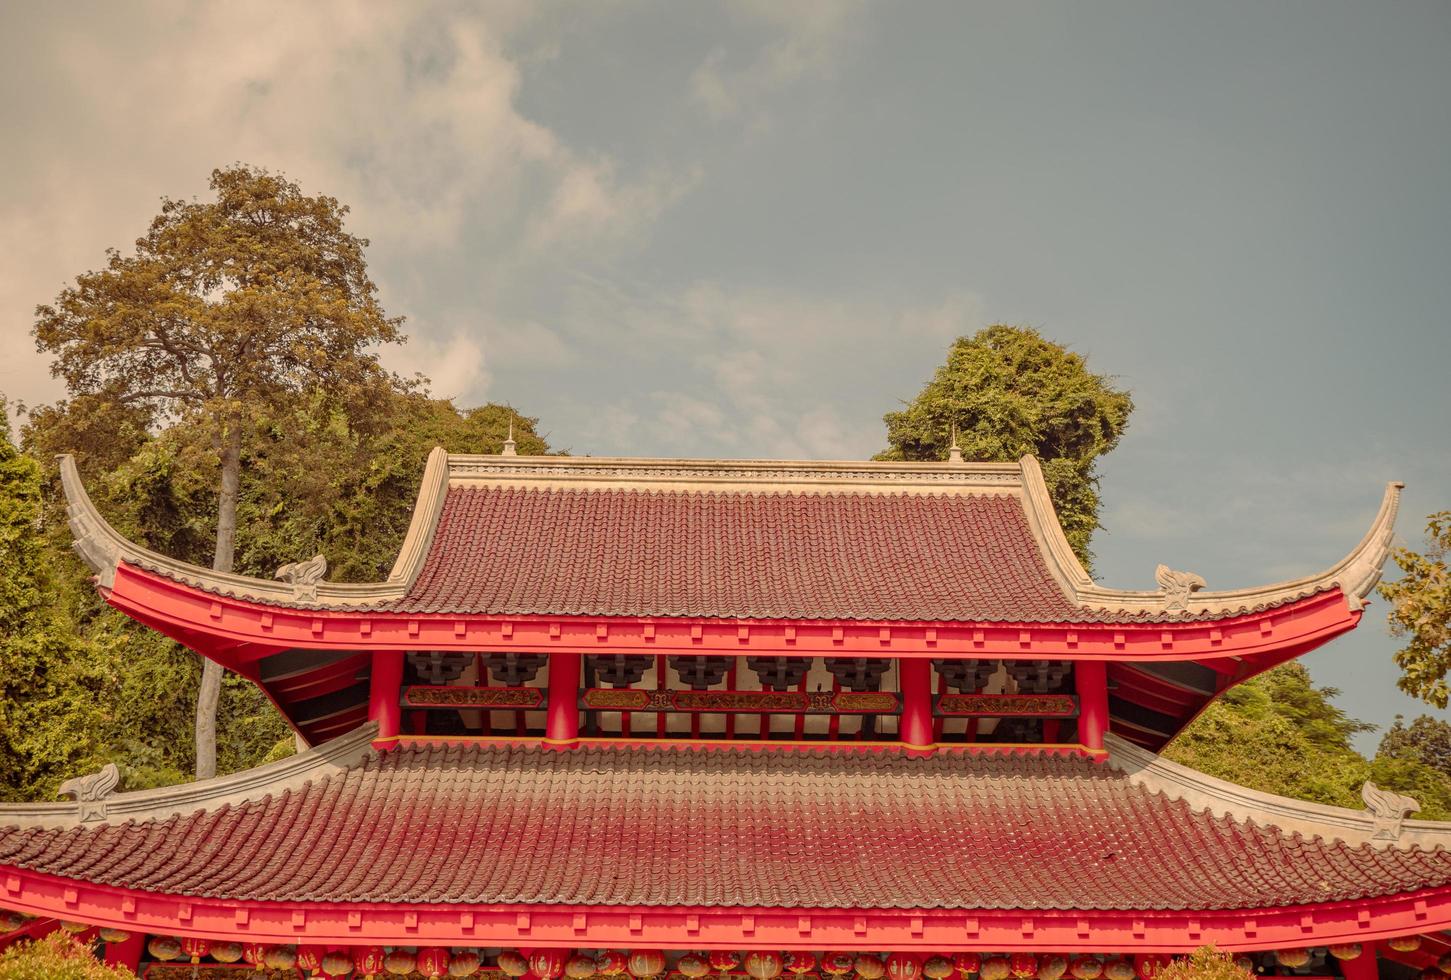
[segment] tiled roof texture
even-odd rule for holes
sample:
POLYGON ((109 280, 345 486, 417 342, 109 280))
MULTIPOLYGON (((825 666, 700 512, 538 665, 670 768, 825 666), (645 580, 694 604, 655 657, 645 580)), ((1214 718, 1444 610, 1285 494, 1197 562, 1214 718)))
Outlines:
POLYGON ((408 595, 390 608, 406 612, 930 621, 1062 622, 1084 617, 1049 574, 1017 498, 1005 495, 828 493, 822 494, 656 491, 617 489, 452 488, 447 495, 427 560, 408 595))
POLYGON ((1076 757, 944 753, 922 761, 895 753, 607 747, 561 752, 534 747, 488 744, 370 753, 362 763, 274 797, 163 820, 63 830, 0 828, 0 863, 70 878, 166 893, 242 900, 694 907, 1129 910, 1247 909, 1368 898, 1451 884, 1451 852, 1332 844, 1193 811, 1187 804, 1142 789, 1115 769, 1076 757))

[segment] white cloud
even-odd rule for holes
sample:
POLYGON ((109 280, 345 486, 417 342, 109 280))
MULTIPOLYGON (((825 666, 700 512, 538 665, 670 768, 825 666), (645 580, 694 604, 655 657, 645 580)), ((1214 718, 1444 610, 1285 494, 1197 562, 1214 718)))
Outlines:
POLYGON ((724 46, 714 49, 695 70, 689 83, 693 100, 717 120, 744 118, 753 129, 769 125, 768 100, 775 93, 808 77, 830 77, 840 55, 851 41, 861 5, 830 0, 798 0, 788 3, 752 0, 734 5, 736 17, 761 31, 765 37, 753 57, 740 61, 733 60, 724 46))
MULTIPOLYGON (((0 35, 0 80, 11 96, 0 110, 0 125, 16 137, 7 146, 7 178, 0 190, 0 391, 34 402, 60 394, 28 339, 33 306, 48 301, 80 271, 100 265, 105 247, 127 247, 156 212, 159 197, 203 195, 209 170, 238 160, 284 172, 310 192, 330 193, 353 207, 351 229, 374 240, 375 256, 450 255, 464 233, 481 239, 479 286, 519 277, 554 247, 597 248, 635 237, 695 183, 696 173, 621 174, 615 161, 596 152, 580 152, 517 108, 522 76, 505 43, 536 11, 531 5, 317 3, 181 4, 157 0, 142 5, 38 6, 9 14, 0 35)), ((409 325, 418 349, 442 352, 429 368, 439 390, 478 384, 484 341, 468 352, 456 334, 428 339, 423 321, 409 325)), ((416 313, 428 286, 401 279, 381 282, 392 313, 416 313)), ((389 364, 421 366, 429 357, 389 352, 389 364)))

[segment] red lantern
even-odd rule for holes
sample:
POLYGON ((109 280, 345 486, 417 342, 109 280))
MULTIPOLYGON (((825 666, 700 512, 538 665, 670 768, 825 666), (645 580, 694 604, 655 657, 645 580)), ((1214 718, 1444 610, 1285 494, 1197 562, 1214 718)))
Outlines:
POLYGON ((356 956, 356 968, 364 974, 365 980, 375 980, 385 969, 386 952, 382 947, 374 946, 359 949, 356 956))
POLYGON ((249 965, 253 967, 259 974, 266 965, 266 952, 267 948, 264 944, 256 943, 250 943, 243 946, 243 960, 249 965))
POLYGON ((1143 980, 1153 980, 1162 968, 1168 965, 1169 959, 1158 955, 1141 954, 1135 956, 1134 963, 1136 971, 1143 980))
POLYGON ((1391 949, 1401 952, 1410 952, 1419 949, 1421 944, 1421 938, 1419 935, 1398 936, 1387 940, 1387 944, 1391 949))
POLYGON ((709 962, 712 969, 725 974, 735 969, 740 964, 739 956, 732 950, 714 950, 709 953, 709 962))
POLYGON ((387 954, 384 960, 384 966, 388 973, 397 976, 407 976, 415 972, 416 962, 416 955, 412 951, 404 949, 395 949, 387 954))
POLYGON ((821 959, 821 971, 831 977, 842 977, 853 971, 855 957, 851 954, 844 952, 826 952, 821 959))
POLYGON ((783 964, 781 955, 773 951, 752 951, 746 955, 743 965, 747 974, 756 980, 772 980, 781 974, 783 964))
POLYGON ((556 980, 564 973, 565 955, 558 949, 541 949, 535 951, 528 961, 529 966, 535 975, 543 980, 556 980))
POLYGON ((981 971, 981 956, 977 953, 965 952, 956 954, 953 959, 953 966, 964 977, 981 971))
POLYGON ((1060 980, 1068 971, 1068 962, 1065 957, 1055 954, 1045 955, 1040 960, 1037 975, 1038 980, 1060 980))
POLYGON ((1275 955, 1277 960, 1281 965, 1291 969, 1302 967, 1308 964, 1310 960, 1310 955, 1308 950, 1298 948, 1276 951, 1275 955))
POLYGON ((500 971, 511 977, 519 977, 529 972, 529 964, 527 959, 521 954, 513 950, 502 950, 497 957, 497 965, 500 971))
POLYGON ((350 973, 354 967, 353 959, 349 953, 339 950, 327 952, 321 959, 321 970, 327 977, 343 977, 350 973))
POLYGON ((468 951, 454 953, 448 967, 448 976, 453 977, 472 977, 477 975, 482 965, 482 961, 478 952, 468 951))
POLYGON ((301 946, 297 947, 296 966, 299 970, 310 972, 314 977, 321 968, 322 960, 325 951, 321 947, 315 946, 301 946))
POLYGON ((675 970, 684 976, 693 980, 706 976, 710 971, 710 964, 705 958, 695 953, 686 953, 677 960, 675 970))
POLYGON ((418 951, 416 970, 432 980, 436 980, 446 975, 450 964, 450 954, 448 950, 442 947, 426 947, 418 951))
MULTIPOLYGON (((98 929, 98 935, 101 940, 107 943, 116 944, 127 942, 131 937, 130 933, 123 930, 107 927, 102 927, 98 929)), ((0 925, 0 933, 7 931, 0 925)))
POLYGON ((1009 959, 1009 965, 1012 976, 1016 978, 1028 978, 1036 976, 1038 969, 1038 961, 1036 955, 1029 953, 1013 953, 1009 959))
POLYGON ((155 959, 163 961, 169 961, 177 959, 182 955, 182 945, 175 938, 167 936, 154 936, 148 941, 147 948, 150 955, 155 959))
POLYGON ((267 949, 265 956, 265 964, 268 968, 276 970, 290 970, 296 966, 298 959, 296 951, 291 946, 272 946, 267 949))
POLYGON ((921 961, 916 957, 910 954, 900 953, 893 953, 888 956, 886 963, 886 973, 889 980, 916 980, 921 974, 921 961))
POLYGON ((615 977, 624 973, 628 966, 628 958, 623 952, 615 950, 600 951, 596 958, 597 973, 607 977, 615 977))
POLYGON ((1075 980, 1097 980, 1103 974, 1103 966, 1101 961, 1093 956, 1083 955, 1075 958, 1071 963, 1070 971, 1075 980))
POLYGON ((67 920, 63 920, 59 922, 61 927, 64 931, 76 935, 84 932, 91 927, 86 923, 67 920))
POLYGON ((189 957, 192 964, 198 964, 201 958, 210 951, 211 944, 209 940, 197 937, 186 937, 181 940, 181 950, 183 954, 189 957))
POLYGON ((1109 962, 1105 965, 1104 974, 1107 980, 1135 980, 1136 975, 1132 964, 1125 960, 1117 959, 1109 962))
POLYGON ((565 964, 565 975, 574 980, 584 980, 595 975, 598 971, 595 959, 583 954, 576 954, 568 959, 565 964))
POLYGON ((1009 960, 1006 956, 996 955, 989 957, 982 962, 981 971, 981 980, 1004 980, 1011 975, 1011 965, 1009 960))
POLYGON ((922 974, 930 980, 945 980, 953 974, 955 970, 952 961, 943 956, 936 955, 927 958, 922 964, 922 974))
POLYGON ((664 953, 658 950, 643 949, 631 951, 627 961, 627 968, 630 974, 637 978, 650 978, 660 976, 665 970, 666 963, 664 953))
POLYGON ((810 952, 787 952, 783 960, 783 965, 787 971, 798 976, 811 972, 816 969, 817 964, 815 955, 810 952))
POLYGON ((240 960, 243 954, 243 948, 240 943, 232 942, 219 942, 212 945, 210 952, 211 958, 220 963, 234 963, 240 960))
POLYGON ((854 965, 855 971, 862 980, 879 980, 885 975, 885 968, 880 958, 874 954, 862 953, 857 956, 854 965))

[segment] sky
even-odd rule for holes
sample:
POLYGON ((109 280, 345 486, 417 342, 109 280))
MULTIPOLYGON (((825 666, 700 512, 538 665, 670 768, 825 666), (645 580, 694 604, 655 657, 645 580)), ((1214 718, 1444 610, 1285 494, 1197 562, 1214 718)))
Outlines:
MULTIPOLYGON (((1451 6, 1443 2, 1001 3, 640 3, 8 3, 0 20, 0 394, 35 405, 62 394, 29 336, 35 307, 141 234, 163 198, 205 196, 209 171, 238 161, 274 170, 349 204, 387 311, 406 317, 410 343, 383 355, 393 369, 427 374, 434 393, 470 405, 499 400, 537 418, 553 446, 592 455, 865 459, 885 445, 881 415, 916 394, 956 338, 997 322, 1034 326, 1131 390, 1137 406, 1122 445, 1102 461, 1105 529, 1094 540, 1101 583, 1151 589, 1157 562, 1201 573, 1213 589, 1249 586, 1321 570, 1349 551, 1369 525, 1387 480, 1405 480, 1401 543, 1421 545, 1426 514, 1451 507, 1451 6)), ((1342 688, 1341 707, 1379 725, 1431 709, 1397 692, 1382 600, 1354 633, 1305 658, 1317 682, 1342 688)))

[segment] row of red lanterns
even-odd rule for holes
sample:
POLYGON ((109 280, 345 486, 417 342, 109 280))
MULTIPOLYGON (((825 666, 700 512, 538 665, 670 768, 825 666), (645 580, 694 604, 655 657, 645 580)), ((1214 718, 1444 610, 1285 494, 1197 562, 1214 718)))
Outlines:
MULTIPOLYGON (((1164 961, 1162 957, 1102 957, 1088 953, 1075 956, 1030 953, 996 954, 963 953, 925 956, 896 952, 883 957, 873 953, 751 951, 742 956, 733 951, 719 950, 703 954, 686 952, 674 963, 674 971, 691 980, 741 970, 754 980, 775 980, 785 974, 801 977, 818 972, 831 980, 937 980, 976 975, 982 980, 1120 980, 1152 979, 1164 961)), ((192 964, 207 956, 222 964, 243 961, 258 969, 294 969, 313 976, 346 977, 357 971, 369 979, 418 973, 430 978, 476 976, 484 966, 478 953, 437 947, 386 950, 382 947, 331 950, 316 946, 275 946, 160 936, 151 938, 147 948, 154 959, 168 961, 189 958, 192 964)), ((639 980, 660 977, 668 971, 665 953, 654 948, 627 952, 609 950, 593 955, 543 948, 528 956, 508 949, 497 956, 497 969, 509 976, 545 980, 630 977, 639 980)), ((1280 964, 1293 969, 1309 964, 1310 950, 1294 949, 1275 953, 1280 964)), ((1360 943, 1329 946, 1330 954, 1347 961, 1363 954, 1360 943)), ((1408 947, 1410 939, 1391 943, 1396 948, 1408 947)), ((1252 971, 1253 963, 1243 956, 1241 965, 1252 971)))

